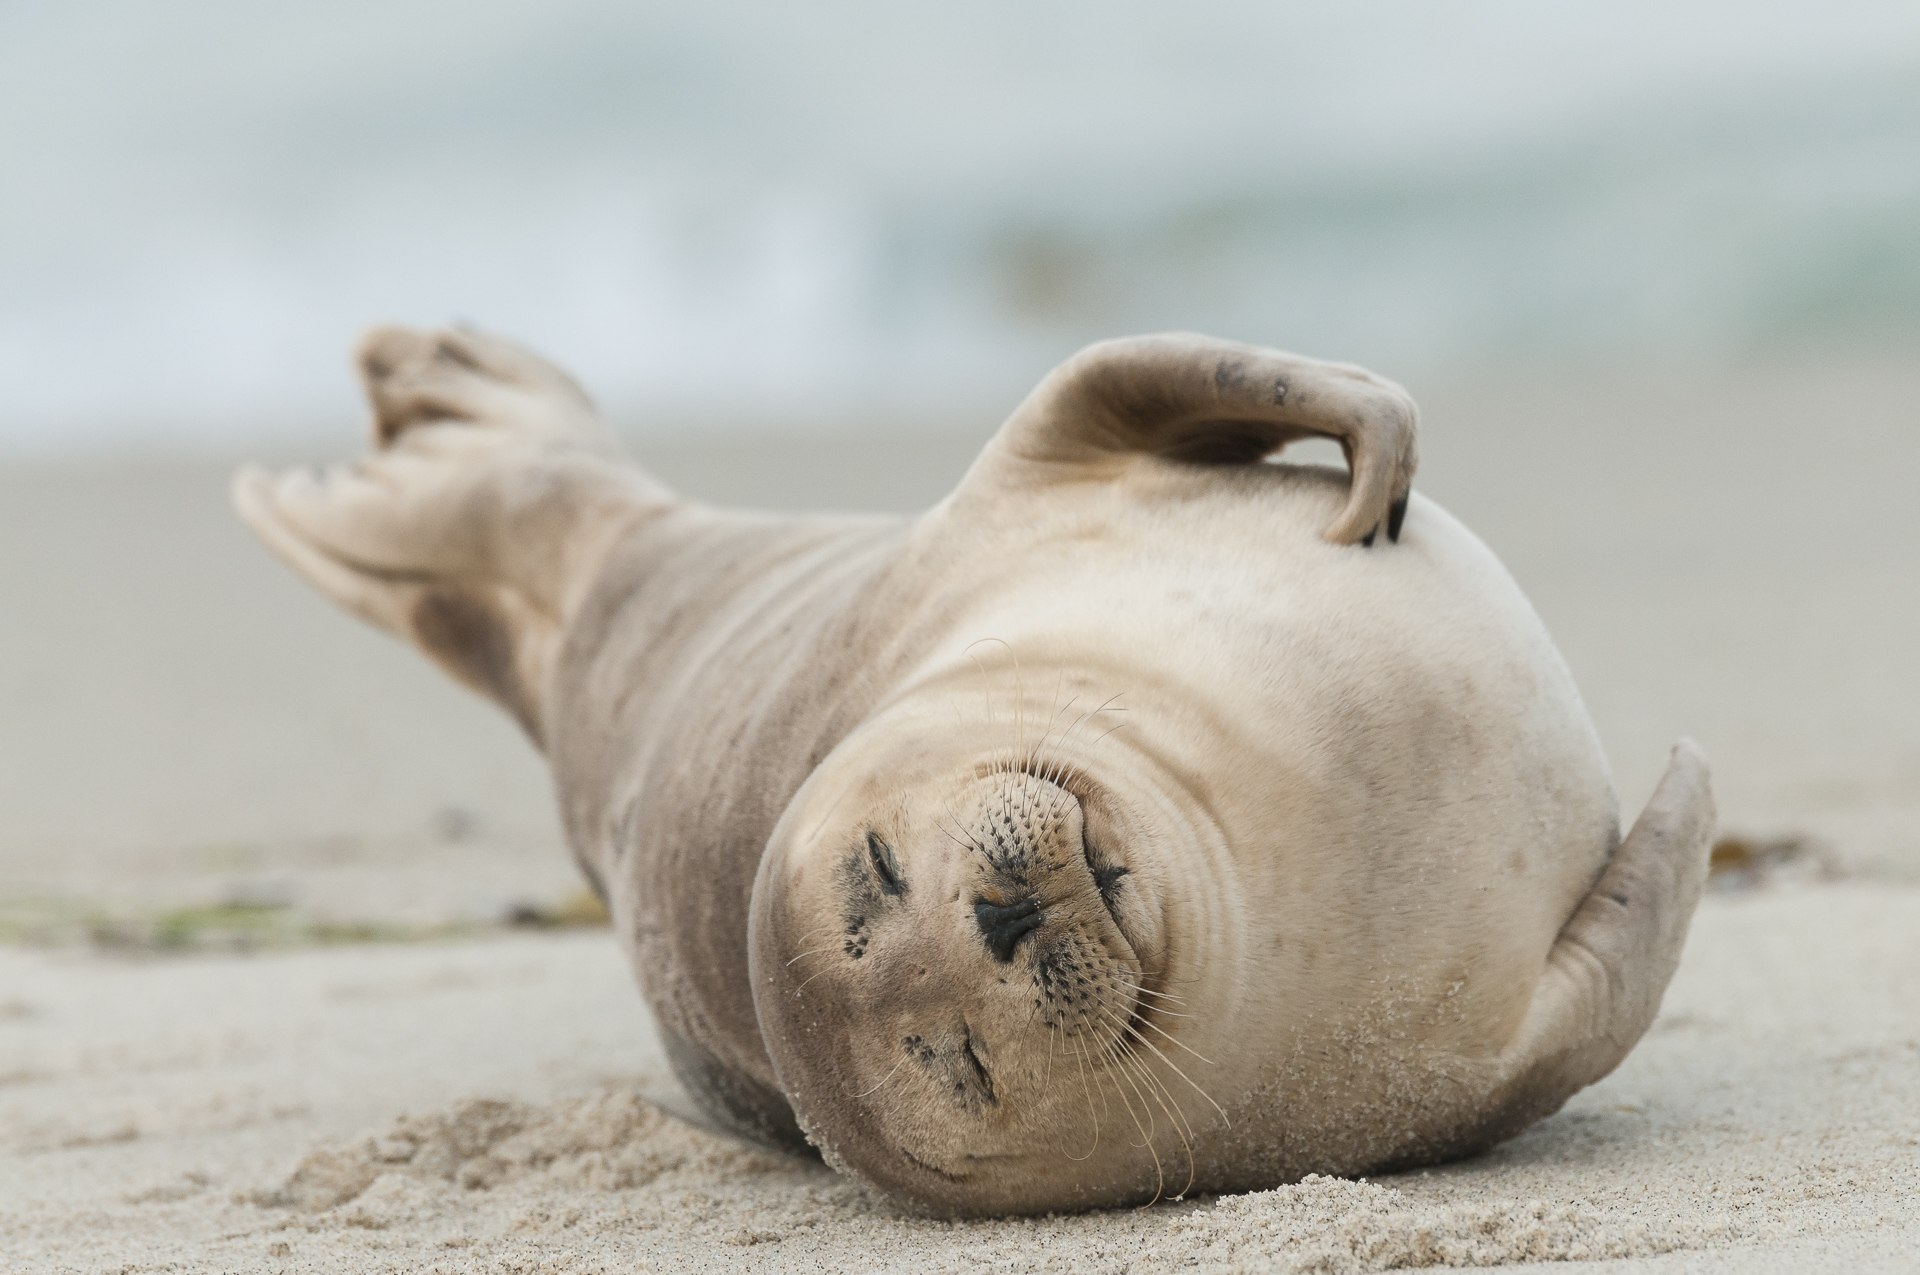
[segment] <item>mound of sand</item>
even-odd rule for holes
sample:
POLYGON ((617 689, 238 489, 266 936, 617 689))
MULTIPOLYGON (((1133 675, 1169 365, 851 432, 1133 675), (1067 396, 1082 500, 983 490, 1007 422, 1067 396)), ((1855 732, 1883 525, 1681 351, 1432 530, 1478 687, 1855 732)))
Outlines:
POLYGON ((392 1246, 458 1251, 427 1269, 611 1271, 655 1261, 664 1270, 728 1259, 782 1270, 826 1263, 837 1252, 849 1266, 927 1264, 928 1269, 1267 1271, 1346 1273, 1631 1258, 1716 1246, 1745 1238, 1741 1225, 1724 1215, 1662 1218, 1633 1207, 1605 1209, 1486 1196, 1455 1202, 1431 1201, 1391 1186, 1313 1176, 1298 1184, 1242 1196, 1098 1215, 948 1224, 909 1217, 816 1165, 753 1150, 680 1122, 631 1092, 614 1091, 542 1105, 476 1100, 429 1117, 402 1117, 385 1131, 318 1148, 278 1188, 240 1197, 265 1210, 287 1210, 268 1255, 336 1260, 368 1243, 365 1232, 387 1232, 392 1246))
POLYGON ((929 1253, 957 1249, 995 1267, 1036 1268, 1113 1245, 1117 1228, 1133 1251, 1126 1267, 1348 1273, 1442 1266, 1461 1267, 1646 1256, 1737 1238, 1739 1229, 1722 1217, 1707 1224, 1660 1224, 1592 1209, 1490 1198, 1467 1204, 1425 1204, 1390 1186, 1312 1176, 1293 1186, 1205 1203, 1095 1217, 948 1226, 899 1216, 852 1184, 789 1158, 764 1154, 675 1120, 633 1093, 614 1091, 540 1106, 479 1099, 430 1117, 402 1117, 388 1131, 313 1150, 280 1188, 250 1196, 256 1206, 306 1214, 285 1224, 317 1238, 358 1231, 442 1231, 441 1247, 459 1247, 464 1265, 511 1264, 528 1243, 564 1250, 571 1270, 615 1269, 648 1231, 662 1230, 674 1259, 792 1240, 885 1239, 929 1253))
POLYGON ((280 1189, 254 1196, 256 1204, 320 1211, 359 1201, 383 1178, 450 1184, 468 1191, 485 1190, 525 1178, 538 1178, 542 1185, 596 1192, 635 1190, 668 1179, 671 1187, 743 1181, 792 1167, 784 1157, 765 1154, 673 1119, 635 1093, 611 1092, 540 1107, 487 1099, 469 1101, 442 1115, 400 1118, 388 1132, 310 1152, 280 1189))
POLYGON ((761 1153, 687 1123, 610 934, 577 932, 476 942, 132 961, 118 955, 0 951, 0 1270, 12 1272, 538 1272, 907 1270, 912 1271, 1346 1271, 1601 1260, 1611 1270, 1911 1271, 1920 1241, 1920 1027, 1920 889, 1841 882, 1709 897, 1656 1026, 1616 1073, 1522 1136, 1475 1160, 1365 1183, 1316 1179, 1265 1193, 1068 1217, 949 1223, 908 1216, 816 1162, 761 1153))
POLYGON ((1187 1240, 1189 1257, 1202 1268, 1327 1272, 1333 1275, 1426 1267, 1485 1267, 1527 1262, 1578 1261, 1641 1256, 1697 1247, 1736 1235, 1735 1228, 1721 1220, 1707 1227, 1650 1225, 1643 1220, 1533 1201, 1487 1200, 1475 1204, 1423 1205, 1408 1199, 1402 1192, 1375 1184, 1310 1176, 1297 1185, 1223 1200, 1168 1228, 1173 1241, 1187 1240))

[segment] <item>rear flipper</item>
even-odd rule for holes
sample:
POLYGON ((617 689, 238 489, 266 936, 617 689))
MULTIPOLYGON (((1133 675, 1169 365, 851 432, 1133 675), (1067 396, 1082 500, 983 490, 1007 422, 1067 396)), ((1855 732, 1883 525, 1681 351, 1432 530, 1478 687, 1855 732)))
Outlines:
POLYGON ((1475 1142, 1489 1146, 1558 1109, 1572 1094, 1607 1075, 1628 1053, 1651 1024, 1678 962, 1706 877, 1716 817, 1707 762, 1694 742, 1683 739, 1674 747, 1669 766, 1648 805, 1590 893, 1560 932, 1519 1031, 1498 1059, 1497 1115, 1475 1142))
POLYGON ((374 624, 414 642, 459 679, 507 707, 537 742, 542 738, 542 685, 561 634, 606 550, 625 528, 673 500, 669 491, 620 458, 616 444, 586 396, 564 373, 507 341, 460 329, 423 333, 390 327, 367 334, 357 358, 374 413, 371 454, 356 463, 271 475, 251 467, 236 474, 232 497, 241 516, 279 556, 325 595, 374 624))

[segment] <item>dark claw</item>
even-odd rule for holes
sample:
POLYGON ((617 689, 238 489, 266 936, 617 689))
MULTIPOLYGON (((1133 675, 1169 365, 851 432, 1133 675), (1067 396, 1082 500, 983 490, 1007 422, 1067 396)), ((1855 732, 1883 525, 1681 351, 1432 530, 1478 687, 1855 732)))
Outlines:
POLYGON ((1377 524, 1359 543, 1365 548, 1372 548, 1380 527, 1377 524))
POLYGON ((1389 540, 1397 544, 1407 510, 1410 497, 1410 492, 1395 500, 1390 507, 1387 529, 1389 540))

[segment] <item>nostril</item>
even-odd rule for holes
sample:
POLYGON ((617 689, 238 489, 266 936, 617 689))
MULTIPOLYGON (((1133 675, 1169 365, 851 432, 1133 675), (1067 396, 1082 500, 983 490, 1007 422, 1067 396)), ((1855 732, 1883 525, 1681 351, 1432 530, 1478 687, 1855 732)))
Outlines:
POLYGON ((1014 950, 1021 939, 1044 923, 1045 913, 1041 911, 1038 898, 1030 898, 1011 905, 999 906, 982 899, 976 901, 974 908, 977 922, 994 957, 1001 962, 1011 961, 1014 950))

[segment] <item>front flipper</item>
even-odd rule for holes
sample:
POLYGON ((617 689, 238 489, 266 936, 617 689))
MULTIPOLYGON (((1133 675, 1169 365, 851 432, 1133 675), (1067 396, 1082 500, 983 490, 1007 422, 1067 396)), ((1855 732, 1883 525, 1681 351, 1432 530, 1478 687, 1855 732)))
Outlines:
POLYGON ((1403 388, 1364 369, 1191 334, 1165 334, 1107 341, 1088 347, 1049 374, 1006 422, 981 461, 998 482, 1050 481, 1065 471, 1112 470, 1143 454, 1203 463, 1252 465, 1297 439, 1319 436, 1339 441, 1348 458, 1353 480, 1347 505, 1323 536, 1333 544, 1370 543, 1381 528, 1397 541, 1416 464, 1417 407, 1403 388))
POLYGON ((1572 1094, 1611 1073, 1651 1025, 1678 961, 1706 876, 1716 817, 1707 762, 1697 746, 1685 738, 1675 746, 1669 766, 1648 805, 1590 893, 1560 932, 1518 1033, 1499 1057, 1498 1115, 1480 1145, 1490 1145, 1559 1108, 1572 1094))

